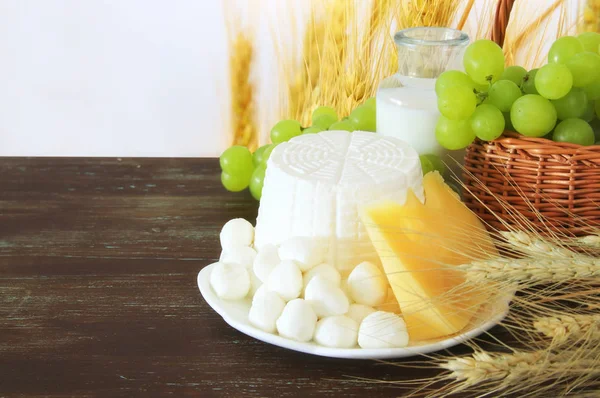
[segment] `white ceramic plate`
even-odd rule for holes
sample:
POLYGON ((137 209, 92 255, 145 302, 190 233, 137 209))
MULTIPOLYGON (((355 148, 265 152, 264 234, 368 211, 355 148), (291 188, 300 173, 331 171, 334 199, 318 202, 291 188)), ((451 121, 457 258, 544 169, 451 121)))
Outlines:
POLYGON ((468 332, 445 339, 432 342, 424 342, 402 348, 378 349, 369 349, 355 348, 345 349, 320 346, 312 342, 306 343, 297 342, 277 335, 265 332, 253 326, 248 320, 248 315, 251 303, 251 299, 232 301, 222 300, 215 294, 210 285, 210 275, 215 264, 211 264, 200 271, 197 278, 198 287, 206 302, 232 327, 245 334, 267 343, 292 350, 310 354, 328 357, 354 359, 386 359, 407 357, 434 352, 452 347, 477 336, 490 329, 505 317, 508 310, 508 300, 504 299, 485 308, 487 321, 475 327, 471 328, 468 332))

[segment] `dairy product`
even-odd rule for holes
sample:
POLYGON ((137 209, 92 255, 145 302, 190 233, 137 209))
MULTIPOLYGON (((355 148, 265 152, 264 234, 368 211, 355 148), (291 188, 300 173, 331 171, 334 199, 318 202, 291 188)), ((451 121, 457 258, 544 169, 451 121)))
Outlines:
POLYGON ((386 199, 404 203, 409 188, 420 195, 422 191, 422 173, 417 153, 407 144, 400 140, 367 132, 326 131, 321 133, 298 136, 277 146, 269 158, 255 231, 254 244, 258 251, 266 244, 278 245, 293 237, 304 237, 314 239, 326 248, 326 262, 333 265, 347 275, 353 266, 362 261, 380 262, 359 217, 359 207, 364 204, 386 199))
POLYGON ((370 234, 381 256, 384 269, 399 305, 412 340, 424 340, 442 337, 461 331, 469 322, 486 298, 482 290, 464 284, 465 278, 464 273, 453 268, 457 265, 468 263, 474 260, 499 255, 492 240, 479 219, 460 200, 457 194, 445 184, 439 173, 433 172, 426 175, 423 182, 425 189, 426 200, 424 204, 410 193, 405 204, 388 203, 366 208, 364 213, 370 234))

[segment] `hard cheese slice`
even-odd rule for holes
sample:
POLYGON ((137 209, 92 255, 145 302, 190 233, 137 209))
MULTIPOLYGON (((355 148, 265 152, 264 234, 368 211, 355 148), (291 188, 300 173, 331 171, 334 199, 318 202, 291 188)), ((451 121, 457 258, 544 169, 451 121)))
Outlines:
POLYGON ((363 221, 380 258, 407 325, 410 337, 413 341, 433 339, 457 333, 467 325, 485 299, 484 290, 464 285, 464 274, 454 266, 499 254, 489 235, 475 214, 471 212, 437 172, 431 172, 424 177, 425 205, 410 191, 405 204, 386 202, 366 207, 362 213, 363 221))

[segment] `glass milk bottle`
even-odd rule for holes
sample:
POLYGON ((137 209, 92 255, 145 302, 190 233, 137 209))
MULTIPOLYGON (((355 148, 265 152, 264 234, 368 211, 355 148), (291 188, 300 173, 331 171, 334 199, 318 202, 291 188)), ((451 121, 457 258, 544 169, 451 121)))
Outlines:
POLYGON ((437 108, 437 99, 435 91, 436 78, 444 71, 453 69, 463 70, 462 62, 464 51, 469 42, 469 37, 465 33, 455 29, 432 27, 417 27, 399 31, 394 37, 398 54, 398 72, 382 81, 377 91, 376 112, 377 133, 401 139, 408 143, 420 154, 436 154, 460 177, 461 171, 455 160, 462 165, 465 151, 448 151, 438 144, 435 137, 435 125, 440 114, 437 108))

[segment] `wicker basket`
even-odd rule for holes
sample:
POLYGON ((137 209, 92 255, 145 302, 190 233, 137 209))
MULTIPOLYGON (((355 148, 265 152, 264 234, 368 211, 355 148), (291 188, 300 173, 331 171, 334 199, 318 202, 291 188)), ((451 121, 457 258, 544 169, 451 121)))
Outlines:
MULTIPOLYGON (((506 132, 501 138, 490 142, 475 141, 466 151, 464 181, 466 187, 464 199, 468 206, 494 229, 505 230, 508 225, 519 228, 526 220, 542 232, 559 233, 575 236, 584 235, 591 226, 600 227, 600 146, 583 146, 555 142, 546 139, 525 137, 513 132, 506 132)), ((514 0, 499 0, 492 32, 492 39, 502 46, 514 0)))
POLYGON ((468 148, 465 158, 465 201, 469 207, 493 228, 501 230, 506 229, 505 223, 514 226, 522 224, 525 218, 542 232, 551 231, 577 236, 585 234, 590 226, 600 227, 600 146, 582 146, 564 143, 557 143, 546 139, 524 137, 514 132, 506 132, 503 137, 490 142, 476 141, 468 148))

